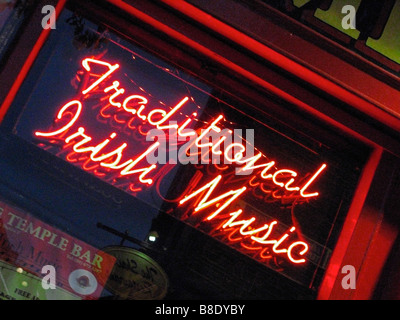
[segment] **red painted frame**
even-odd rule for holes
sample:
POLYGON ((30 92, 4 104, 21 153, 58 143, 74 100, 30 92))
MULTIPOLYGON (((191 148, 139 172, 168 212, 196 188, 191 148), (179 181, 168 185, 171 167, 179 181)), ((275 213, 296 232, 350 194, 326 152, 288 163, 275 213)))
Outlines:
MULTIPOLYGON (((368 114, 398 131, 400 128, 400 119, 397 118, 378 108, 370 102, 349 91, 324 77, 292 60, 241 32, 226 24, 183 0, 161 0, 162 2, 183 13, 191 18, 207 27, 216 31, 221 35, 250 50, 257 55, 289 72, 299 78, 306 81, 311 84, 338 98, 344 102, 356 108, 362 112, 368 114)), ((121 1, 115 0, 111 0, 111 2, 122 7, 128 7, 121 1)), ((296 101, 300 107, 308 107, 303 104, 296 101)), ((274 91, 274 93, 280 95, 279 89, 274 91)), ((244 72, 240 74, 247 76, 244 72)), ((252 79, 259 81, 261 79, 252 79)))

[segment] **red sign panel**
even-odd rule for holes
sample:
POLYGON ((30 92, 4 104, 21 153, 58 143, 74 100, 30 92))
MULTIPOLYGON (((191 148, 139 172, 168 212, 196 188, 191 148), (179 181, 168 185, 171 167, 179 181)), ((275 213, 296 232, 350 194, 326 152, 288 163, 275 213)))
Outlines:
POLYGON ((55 283, 57 287, 68 291, 84 299, 98 299, 116 261, 114 257, 83 242, 45 223, 22 211, 3 202, 0 202, 0 259, 26 271, 41 278, 45 277, 47 273, 42 274, 43 266, 52 266, 55 270, 55 283))

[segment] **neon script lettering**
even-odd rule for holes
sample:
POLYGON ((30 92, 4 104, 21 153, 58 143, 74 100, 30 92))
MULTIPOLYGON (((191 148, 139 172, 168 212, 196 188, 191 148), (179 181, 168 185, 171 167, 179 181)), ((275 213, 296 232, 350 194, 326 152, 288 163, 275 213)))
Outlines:
MULTIPOLYGON (((119 64, 114 64, 86 57, 81 63, 87 73, 81 85, 82 100, 92 94, 105 94, 100 100, 106 104, 98 112, 100 118, 109 119, 113 114, 113 109, 127 116, 114 117, 115 122, 126 124, 130 130, 140 130, 132 123, 135 118, 159 130, 175 130, 178 139, 189 140, 184 149, 185 155, 194 146, 200 150, 213 155, 223 157, 226 163, 236 165, 236 175, 249 175, 248 184, 209 199, 224 177, 219 175, 192 193, 182 196, 179 205, 183 205, 195 198, 197 199, 193 214, 212 207, 217 208, 204 219, 210 222, 221 218, 223 212, 249 188, 256 186, 261 183, 254 180, 268 181, 275 187, 291 194, 295 198, 307 200, 318 196, 319 192, 311 190, 314 183, 326 168, 327 164, 322 164, 313 175, 300 179, 296 171, 285 168, 278 168, 275 161, 261 161, 266 158, 261 152, 255 155, 248 156, 246 146, 237 142, 228 141, 227 136, 233 132, 222 128, 223 115, 219 115, 207 123, 206 127, 195 130, 188 128, 198 114, 194 113, 179 124, 174 118, 190 101, 190 97, 183 97, 168 111, 158 108, 149 108, 149 100, 141 94, 126 94, 127 90, 116 79, 109 84, 110 77, 120 68, 119 64), (210 137, 216 137, 216 141, 210 141, 210 137)), ((34 136, 44 139, 62 141, 65 149, 72 148, 72 152, 65 157, 69 162, 76 162, 81 154, 86 160, 83 169, 89 170, 88 160, 95 164, 89 168, 102 168, 115 173, 118 179, 127 178, 137 174, 139 183, 146 185, 152 185, 157 164, 147 161, 153 153, 160 150, 160 141, 153 142, 146 150, 136 156, 130 156, 129 151, 135 148, 126 141, 121 142, 117 132, 113 132, 99 142, 89 132, 87 127, 79 124, 85 105, 79 100, 71 100, 61 107, 54 121, 56 129, 49 130, 48 132, 36 131, 34 136)), ((243 211, 241 209, 229 214, 229 219, 223 223, 222 229, 226 230, 234 228, 242 237, 246 237, 261 246, 271 246, 274 254, 285 254, 290 261, 296 264, 304 263, 305 259, 301 258, 308 250, 308 244, 302 241, 296 241, 284 247, 289 237, 296 229, 292 226, 289 232, 272 240, 272 230, 278 222, 276 221, 256 227, 257 217, 238 221, 243 211)), ((133 183, 130 188, 132 191, 137 189, 133 183)))
MULTIPOLYGON (((246 147, 238 143, 231 143, 226 145, 223 152, 218 149, 226 139, 225 135, 219 136, 216 141, 206 143, 202 142, 209 134, 221 133, 220 123, 224 116, 220 115, 211 121, 208 127, 200 129, 201 134, 197 135, 194 130, 187 128, 192 119, 188 118, 181 124, 165 124, 189 101, 189 97, 185 97, 181 100, 168 112, 161 109, 151 109, 146 116, 145 111, 149 99, 137 94, 131 95, 120 101, 116 99, 125 93, 125 88, 120 88, 120 81, 114 81, 112 85, 102 91, 109 94, 107 108, 113 107, 119 109, 123 108, 130 115, 135 116, 155 127, 159 130, 176 129, 178 137, 183 138, 190 136, 195 137, 192 142, 185 145, 188 151, 194 143, 199 148, 211 149, 211 153, 215 155, 224 155, 224 159, 229 163, 239 165, 236 171, 240 174, 250 174, 257 169, 263 169, 260 173, 259 178, 272 181, 274 185, 290 192, 297 192, 301 198, 310 198, 318 196, 318 192, 307 193, 308 189, 326 167, 326 163, 322 165, 313 176, 300 186, 292 186, 298 173, 289 169, 280 169, 270 173, 275 167, 275 160, 260 164, 260 159, 264 156, 261 152, 254 156, 245 158, 246 147)), ((65 139, 66 144, 75 141, 74 151, 78 153, 92 152, 90 159, 95 162, 100 162, 100 166, 120 171, 122 176, 141 172, 140 182, 151 184, 153 179, 147 179, 143 177, 156 168, 154 164, 148 167, 136 170, 131 170, 138 162, 157 149, 158 143, 153 144, 150 148, 136 158, 120 163, 124 151, 129 144, 124 143, 116 149, 99 157, 94 157, 92 153, 97 154, 109 144, 109 138, 95 146, 80 148, 94 139, 85 133, 86 129, 82 126, 75 133, 65 139)), ((77 121, 82 110, 82 103, 77 100, 73 100, 62 107, 58 114, 56 120, 60 120, 73 114, 72 119, 59 129, 51 132, 35 132, 35 136, 48 138, 61 135, 69 130, 77 121), (72 112, 72 106, 76 106, 76 111, 72 112)), ((104 74, 90 74, 97 79, 81 92, 86 95, 95 89, 119 68, 118 64, 113 65, 103 61, 88 58, 83 60, 82 65, 88 72, 92 71, 92 64, 108 68, 104 74)), ((100 112, 106 117, 103 108, 100 112)))
MULTIPOLYGON (((288 232, 278 239, 270 239, 271 234, 274 227, 278 222, 274 221, 269 224, 265 224, 260 227, 254 227, 257 222, 257 218, 253 217, 244 220, 236 221, 242 214, 244 210, 240 209, 229 214, 230 218, 226 220, 222 223, 222 229, 231 229, 236 227, 236 229, 242 237, 250 237, 252 241, 262 245, 259 249, 260 255, 268 249, 267 246, 272 246, 272 251, 276 254, 286 254, 289 260, 296 264, 300 264, 306 261, 304 258, 300 259, 294 257, 292 253, 293 249, 300 246, 303 249, 297 253, 302 257, 308 250, 308 244, 302 241, 297 241, 292 243, 286 248, 282 248, 283 242, 285 242, 289 236, 288 232), (265 235, 260 236, 257 235, 265 231, 265 235)), ((231 190, 210 200, 211 195, 217 187, 223 177, 220 175, 213 180, 184 198, 178 203, 181 205, 192 199, 200 195, 196 202, 197 204, 194 210, 195 214, 213 205, 218 208, 204 219, 206 221, 218 220, 220 214, 235 200, 246 190, 246 186, 236 190, 231 190), (202 193, 205 196, 201 197, 202 193)), ((291 227, 290 230, 291 233, 295 231, 295 227, 291 227)))

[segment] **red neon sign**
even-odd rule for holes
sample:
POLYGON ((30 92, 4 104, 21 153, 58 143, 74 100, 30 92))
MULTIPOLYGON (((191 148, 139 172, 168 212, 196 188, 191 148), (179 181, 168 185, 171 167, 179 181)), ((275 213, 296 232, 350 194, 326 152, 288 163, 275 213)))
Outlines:
MULTIPOLYGON (((322 164, 313 174, 302 178, 294 169, 278 168, 277 161, 269 160, 260 152, 252 156, 247 156, 247 146, 236 142, 227 143, 227 136, 222 134, 224 115, 219 115, 207 122, 205 126, 195 131, 188 126, 196 120, 197 113, 192 114, 179 123, 176 116, 183 113, 183 109, 190 101, 189 97, 183 97, 168 111, 158 108, 149 107, 150 101, 145 96, 136 93, 129 95, 119 81, 115 80, 109 85, 110 78, 121 66, 92 58, 87 58, 82 61, 82 66, 87 72, 85 81, 82 81, 81 98, 69 101, 58 111, 52 129, 48 131, 35 131, 35 136, 44 140, 55 140, 62 145, 62 152, 67 153, 65 160, 80 165, 85 170, 91 171, 101 178, 112 177, 107 180, 113 184, 124 179, 128 182, 130 191, 135 192, 142 190, 140 185, 149 186, 153 184, 159 166, 155 163, 148 163, 147 158, 156 151, 160 151, 161 141, 155 141, 142 152, 132 156, 130 151, 135 150, 134 140, 122 141, 119 134, 114 130, 99 140, 96 136, 96 132, 81 124, 85 100, 93 94, 100 95, 102 106, 98 113, 98 119, 104 121, 112 118, 117 124, 124 124, 132 132, 138 132, 144 136, 148 133, 142 129, 144 125, 164 132, 174 130, 177 140, 185 142, 184 154, 188 154, 193 146, 200 151, 197 155, 209 154, 221 157, 230 165, 235 166, 237 174, 247 175, 246 182, 239 188, 215 195, 224 183, 224 176, 220 174, 195 190, 190 188, 177 200, 180 208, 194 202, 192 217, 211 209, 203 220, 211 224, 217 221, 222 232, 230 232, 232 242, 242 241, 244 248, 258 252, 261 259, 267 259, 271 254, 284 256, 294 264, 306 263, 305 255, 310 248, 306 241, 290 240, 291 236, 296 234, 294 225, 285 234, 276 236, 275 230, 280 223, 275 220, 263 223, 256 217, 242 219, 244 212, 242 208, 228 214, 229 207, 250 189, 259 186, 263 192, 272 192, 264 187, 267 182, 276 190, 271 194, 278 198, 277 191, 283 193, 287 198, 298 199, 305 201, 317 197, 320 193, 312 190, 312 186, 328 165, 322 164), (210 142, 207 138, 211 134, 221 134, 217 141, 210 142), (134 120, 139 120, 142 125, 137 125, 134 120), (101 69, 101 73, 95 73, 97 69, 101 69)), ((217 167, 222 173, 228 166, 217 167)))

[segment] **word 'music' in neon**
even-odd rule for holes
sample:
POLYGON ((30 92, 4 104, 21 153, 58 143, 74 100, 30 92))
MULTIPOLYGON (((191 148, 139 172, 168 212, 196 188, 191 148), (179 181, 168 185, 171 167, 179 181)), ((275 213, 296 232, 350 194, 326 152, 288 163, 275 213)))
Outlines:
MULTIPOLYGON (((189 127, 195 112, 181 123, 173 119, 189 101, 190 97, 184 97, 168 111, 161 109, 148 107, 149 101, 145 96, 137 94, 126 95, 126 89, 122 87, 120 82, 116 80, 106 84, 113 73, 120 68, 119 64, 111 64, 107 62, 86 57, 82 62, 82 66, 87 72, 86 80, 82 82, 82 100, 70 100, 58 111, 54 124, 56 128, 47 132, 36 131, 35 136, 44 139, 55 139, 62 141, 76 153, 85 155, 98 166, 110 172, 114 172, 121 178, 127 178, 133 175, 138 175, 139 182, 144 185, 150 185, 154 182, 151 175, 157 167, 157 163, 149 163, 148 156, 158 150, 160 146, 160 141, 154 142, 142 153, 133 157, 127 156, 129 150, 135 150, 134 146, 129 146, 128 141, 116 143, 118 134, 114 131, 109 134, 98 143, 93 143, 96 139, 89 134, 88 128, 79 123, 82 119, 83 101, 89 94, 102 92, 106 96, 100 101, 108 100, 105 108, 100 111, 100 116, 107 118, 106 109, 115 109, 128 115, 127 121, 137 118, 158 130, 176 130, 177 137, 190 140, 186 145, 187 150, 194 145, 201 150, 206 150, 215 155, 222 156, 230 164, 235 164, 237 174, 253 176, 249 179, 250 183, 254 183, 254 177, 268 181, 276 187, 293 194, 297 194, 297 198, 308 199, 317 197, 320 193, 308 191, 328 165, 322 164, 315 173, 300 180, 297 172, 290 169, 277 169, 275 161, 261 162, 266 157, 260 152, 255 155, 247 156, 246 147, 239 143, 232 143, 225 145, 226 135, 221 135, 216 142, 209 142, 208 136, 222 133, 221 122, 225 116, 219 115, 207 123, 207 127, 201 128, 197 132, 189 127), (218 148, 224 144, 223 152, 218 148), (94 71, 101 69, 100 74, 94 71)), ((250 227, 257 222, 255 216, 247 220, 236 221, 242 213, 241 209, 230 214, 230 218, 223 225, 223 229, 236 227, 241 235, 251 237, 252 241, 264 246, 272 246, 272 251, 277 254, 286 254, 289 260, 296 264, 304 263, 306 259, 299 259, 294 256, 293 251, 300 257, 308 251, 308 244, 302 241, 295 241, 283 249, 283 243, 288 240, 289 232, 277 239, 269 239, 277 220, 257 228, 250 227)), ((182 195, 181 205, 194 198, 198 198, 194 210, 194 214, 212 206, 218 208, 205 219, 209 221, 216 219, 253 184, 229 191, 210 200, 208 200, 222 179, 222 174, 189 195, 182 195)), ((290 233, 296 230, 292 227, 290 233)))
MULTIPOLYGON (((303 256, 309 249, 308 243, 301 241, 292 242, 287 248, 282 247, 289 236, 289 232, 285 234, 278 239, 270 239, 273 228, 278 222, 274 221, 269 224, 265 224, 258 228, 252 227, 254 223, 257 223, 257 219, 254 217, 244 220, 236 221, 242 214, 244 210, 240 209, 229 214, 230 218, 224 221, 222 225, 222 229, 231 228, 236 228, 243 237, 251 237, 251 240, 261 245, 258 249, 261 253, 270 248, 267 247, 272 246, 272 251, 276 254, 285 254, 289 260, 296 264, 301 264, 307 261, 303 258, 300 259, 293 256, 293 250, 296 248, 296 255, 303 256), (265 234, 261 236, 258 235, 265 230, 265 234), (296 247, 301 247, 300 251, 296 247)), ((210 200, 209 198, 222 179, 222 175, 218 175, 217 177, 207 184, 183 198, 179 203, 181 205, 199 195, 205 194, 202 198, 200 197, 194 210, 195 213, 214 205, 218 208, 205 218, 206 221, 218 220, 220 214, 232 204, 247 188, 243 187, 236 190, 231 190, 210 200), (224 199, 225 203, 221 204, 224 199)), ((295 231, 296 227, 290 227, 290 233, 295 231)))

